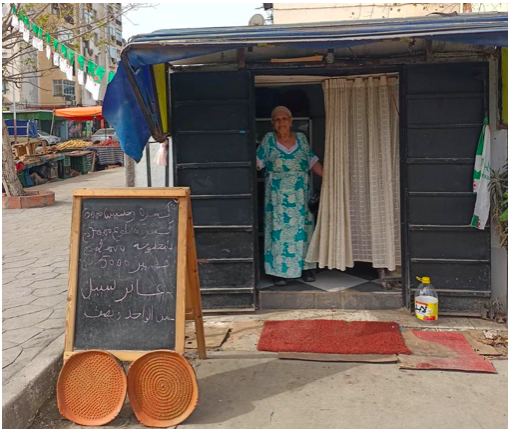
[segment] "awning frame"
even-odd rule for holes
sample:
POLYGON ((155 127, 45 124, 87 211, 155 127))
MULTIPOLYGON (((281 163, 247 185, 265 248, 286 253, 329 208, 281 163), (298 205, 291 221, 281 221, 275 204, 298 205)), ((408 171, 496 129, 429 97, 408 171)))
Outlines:
POLYGON ((154 78, 154 65, 165 64, 165 72, 168 77, 168 65, 172 62, 214 53, 242 48, 259 47, 291 46, 299 48, 336 49, 383 41, 417 38, 475 44, 494 46, 507 46, 507 13, 486 13, 482 14, 436 15, 424 17, 353 21, 297 25, 166 30, 132 37, 122 52, 118 72, 108 88, 104 103, 106 119, 117 129, 123 150, 138 162, 150 135, 159 142, 164 142, 170 134, 169 125, 164 131, 157 96, 158 87, 154 78), (132 117, 133 126, 125 126, 121 120, 126 117, 132 117), (110 96, 115 90, 117 94, 110 96))

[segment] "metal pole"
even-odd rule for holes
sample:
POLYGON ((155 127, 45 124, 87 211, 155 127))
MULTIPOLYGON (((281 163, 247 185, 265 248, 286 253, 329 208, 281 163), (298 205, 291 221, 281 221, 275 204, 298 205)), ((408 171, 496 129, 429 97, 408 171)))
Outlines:
MULTIPOLYGON (((17 138, 17 125, 16 104, 16 86, 14 82, 12 82, 13 92, 13 113, 14 133, 14 143, 16 144, 18 143, 17 138)), ((13 61, 11 65, 12 71, 12 75, 14 75, 14 63, 13 61)))
MULTIPOLYGON (((14 132, 14 143, 16 144, 18 143, 17 138, 17 121, 16 108, 15 93, 13 90, 13 114, 14 132)), ((14 83, 13 86, 14 88, 14 83)))
POLYGON ((55 116, 55 110, 53 110, 52 122, 50 131, 50 135, 53 135, 53 131, 55 116))

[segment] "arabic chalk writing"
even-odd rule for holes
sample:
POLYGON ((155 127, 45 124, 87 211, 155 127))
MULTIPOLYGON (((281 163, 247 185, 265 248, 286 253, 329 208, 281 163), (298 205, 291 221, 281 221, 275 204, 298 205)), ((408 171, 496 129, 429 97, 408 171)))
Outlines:
POLYGON ((81 216, 75 346, 78 350, 94 348, 114 350, 150 350, 163 348, 172 349, 174 345, 176 305, 176 278, 178 242, 178 202, 172 199, 124 198, 99 199, 89 198, 82 201, 81 216))

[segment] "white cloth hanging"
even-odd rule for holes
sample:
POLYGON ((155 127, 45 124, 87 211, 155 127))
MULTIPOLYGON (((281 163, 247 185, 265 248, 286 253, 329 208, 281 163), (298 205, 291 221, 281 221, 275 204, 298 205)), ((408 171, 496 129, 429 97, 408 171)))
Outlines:
POLYGON ((47 45, 46 48, 46 56, 49 61, 51 57, 51 49, 50 45, 47 45))
POLYGON ((318 263, 320 267, 344 270, 348 267, 353 267, 355 261, 371 262, 375 268, 387 268, 394 271, 401 262, 400 225, 399 158, 398 78, 381 76, 350 79, 329 79, 323 85, 325 98, 326 120, 326 134, 323 178, 320 207, 315 231, 313 235, 306 260, 318 263))
POLYGON ((54 52, 53 55, 53 65, 57 67, 60 65, 60 57, 58 53, 56 52, 54 52))
POLYGON ((161 143, 159 148, 154 159, 154 163, 158 165, 165 166, 167 166, 167 151, 168 141, 164 141, 166 142, 161 143))

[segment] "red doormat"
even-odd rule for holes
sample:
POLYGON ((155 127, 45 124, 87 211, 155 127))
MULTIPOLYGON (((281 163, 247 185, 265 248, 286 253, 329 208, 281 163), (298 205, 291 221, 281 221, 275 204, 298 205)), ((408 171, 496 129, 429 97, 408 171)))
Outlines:
POLYGON ((406 346, 400 332, 398 324, 391 322, 352 322, 329 320, 294 320, 290 321, 265 321, 257 349, 261 351, 282 352, 348 354, 381 354, 385 355, 402 354, 412 354, 406 346))
POLYGON ((413 356, 399 356, 400 368, 405 369, 430 370, 449 370, 496 373, 496 371, 491 362, 476 353, 470 344, 461 333, 449 332, 419 331, 406 331, 404 336, 407 344, 413 352, 413 356))

